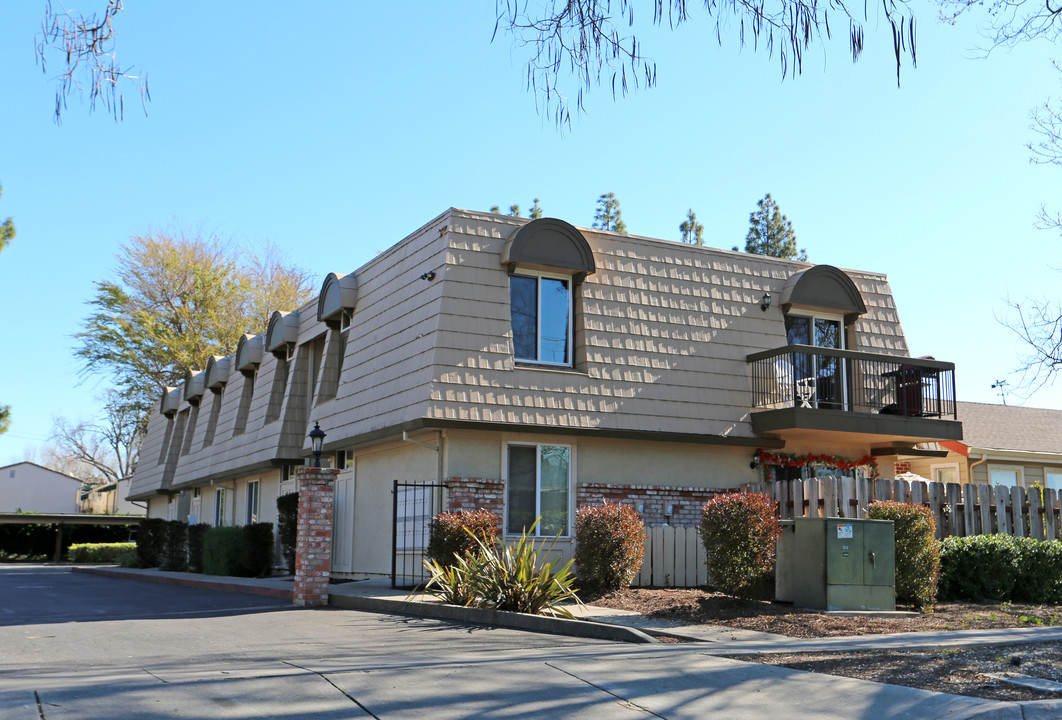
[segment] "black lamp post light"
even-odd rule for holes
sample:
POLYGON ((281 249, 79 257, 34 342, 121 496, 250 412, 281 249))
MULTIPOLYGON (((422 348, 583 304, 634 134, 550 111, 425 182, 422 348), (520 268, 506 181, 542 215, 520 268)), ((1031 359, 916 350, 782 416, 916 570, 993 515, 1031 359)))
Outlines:
POLYGON ((320 457, 322 453, 323 443, 326 433, 319 427, 319 423, 315 421, 315 425, 308 435, 311 441, 311 445, 314 456, 314 463, 313 467, 317 468, 321 468, 320 457))
POLYGON ((762 311, 766 312, 770 307, 772 302, 772 298, 769 292, 765 292, 761 299, 761 303, 760 306, 762 311))

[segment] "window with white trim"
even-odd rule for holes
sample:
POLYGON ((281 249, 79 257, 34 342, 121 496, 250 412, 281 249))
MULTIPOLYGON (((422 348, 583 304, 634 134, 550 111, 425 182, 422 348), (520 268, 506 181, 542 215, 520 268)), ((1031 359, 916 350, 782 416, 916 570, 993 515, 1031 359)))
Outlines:
POLYGON ((510 444, 507 449, 508 480, 506 486, 506 531, 513 535, 530 528, 537 518, 542 518, 535 530, 536 535, 549 537, 569 535, 570 505, 570 478, 571 450, 570 446, 542 444, 510 444))
POLYGON ((959 464, 955 463, 950 463, 946 464, 935 464, 931 465, 931 480, 945 484, 952 483, 958 484, 960 480, 959 464))
POLYGON ((260 482, 255 480, 247 483, 246 514, 245 524, 252 524, 258 522, 259 508, 260 482))
POLYGON ((539 274, 512 274, 510 278, 510 307, 515 360, 561 366, 572 366, 572 278, 539 274))
POLYGON ((225 520, 226 489, 218 487, 215 491, 214 502, 214 527, 221 527, 225 525, 225 520))
POLYGON ((989 465, 988 470, 990 483, 994 485, 1011 487, 1023 485, 1023 470, 1021 466, 989 465))
POLYGON ((1044 468, 1044 488, 1053 489, 1062 493, 1062 468, 1044 468))

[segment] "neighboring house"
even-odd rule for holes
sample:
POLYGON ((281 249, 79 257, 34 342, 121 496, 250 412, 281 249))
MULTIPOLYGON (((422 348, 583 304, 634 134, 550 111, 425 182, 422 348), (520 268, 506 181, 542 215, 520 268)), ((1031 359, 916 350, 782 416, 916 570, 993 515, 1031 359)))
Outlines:
POLYGON ((507 534, 518 533, 540 515, 539 535, 556 536, 569 551, 576 507, 611 499, 635 505, 649 524, 696 525, 702 503, 716 492, 767 476, 857 475, 885 467, 918 444, 962 439, 962 427, 955 417, 953 364, 910 358, 886 276, 570 226, 554 218, 531 221, 452 208, 352 273, 325 277, 320 296, 303 307, 274 312, 265 335, 243 337, 231 355, 215 358, 163 395, 150 423, 128 499, 148 502, 148 515, 224 525, 276 520, 275 497, 294 490, 294 470, 310 456, 307 434, 317 421, 326 433, 324 461, 338 467, 333 572, 386 575, 391 569, 392 491, 394 480, 446 483, 445 508, 486 507, 500 514, 507 534))
POLYGON ((67 513, 76 513, 78 509, 78 495, 82 480, 28 461, 0 467, 0 512, 67 513))
POLYGON ((1062 490, 1062 411, 1002 405, 961 402, 957 404, 959 420, 964 424, 962 441, 939 442, 939 446, 948 451, 946 457, 929 459, 921 458, 901 458, 896 472, 907 470, 928 479, 942 482, 1029 486, 1037 485, 1062 490))
POLYGON ((126 499, 130 486, 131 478, 124 478, 118 481, 95 486, 83 485, 79 497, 78 509, 79 513, 96 514, 116 514, 139 515, 145 514, 145 505, 131 502, 126 499))

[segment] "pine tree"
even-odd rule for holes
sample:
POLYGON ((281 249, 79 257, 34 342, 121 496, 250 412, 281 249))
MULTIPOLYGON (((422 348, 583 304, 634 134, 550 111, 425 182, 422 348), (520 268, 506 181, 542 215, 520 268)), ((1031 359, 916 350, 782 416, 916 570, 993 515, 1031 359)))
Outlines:
POLYGON ((597 209, 594 220, 593 228, 626 234, 627 230, 621 216, 620 204, 612 192, 599 196, 597 209))
MULTIPOLYGON (((0 252, 10 243, 10 240, 14 238, 16 234, 15 228, 11 217, 9 217, 0 224, 0 252)), ((0 187, 0 195, 2 195, 2 187, 0 187)))
POLYGON ((746 239, 745 252, 786 259, 807 260, 806 250, 802 248, 798 250, 796 236, 791 223, 785 215, 781 214, 776 203, 768 192, 757 204, 757 210, 750 214, 750 226, 746 239))
POLYGON ((543 217, 543 212, 539 204, 539 199, 536 197, 533 202, 533 205, 530 211, 529 215, 531 219, 539 219, 543 217))
POLYGON ((682 234, 681 241, 689 244, 704 245, 703 234, 703 225, 697 222, 695 213, 689 208, 686 220, 680 224, 680 230, 682 234))

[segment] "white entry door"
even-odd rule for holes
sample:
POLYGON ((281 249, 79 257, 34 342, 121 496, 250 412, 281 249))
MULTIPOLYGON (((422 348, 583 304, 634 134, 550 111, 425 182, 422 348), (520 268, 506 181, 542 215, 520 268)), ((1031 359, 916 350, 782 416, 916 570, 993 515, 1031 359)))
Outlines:
POLYGON ((348 573, 352 572, 354 525, 354 505, 355 497, 354 488, 355 470, 351 468, 341 472, 337 477, 335 484, 333 529, 332 566, 332 572, 348 573))

